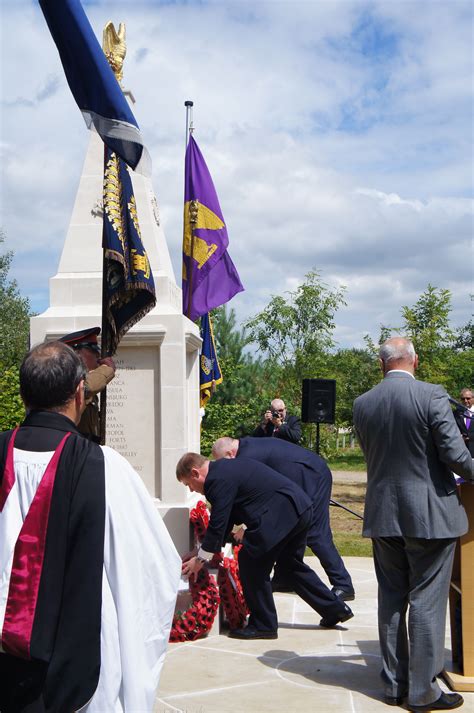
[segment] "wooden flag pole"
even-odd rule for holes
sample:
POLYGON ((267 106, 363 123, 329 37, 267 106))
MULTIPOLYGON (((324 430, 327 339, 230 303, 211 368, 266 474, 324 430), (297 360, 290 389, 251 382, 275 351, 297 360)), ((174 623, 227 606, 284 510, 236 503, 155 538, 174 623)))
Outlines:
MULTIPOLYGON (((111 355, 108 353, 110 345, 109 332, 110 327, 107 315, 107 310, 106 306, 107 300, 107 271, 105 253, 104 228, 104 222, 106 219, 105 207, 104 186, 103 187, 103 242, 102 246, 103 250, 102 285, 101 344, 101 358, 111 355)), ((100 429, 99 436, 101 445, 105 445, 106 433, 107 397, 107 387, 106 385, 100 394, 100 402, 99 423, 100 429)), ((106 168, 107 148, 104 143, 104 177, 106 168)))

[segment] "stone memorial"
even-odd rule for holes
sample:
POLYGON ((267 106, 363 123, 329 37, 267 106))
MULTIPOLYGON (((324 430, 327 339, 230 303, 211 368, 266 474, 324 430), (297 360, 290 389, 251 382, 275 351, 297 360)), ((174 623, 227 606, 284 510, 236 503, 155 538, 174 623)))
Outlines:
MULTIPOLYGON (((106 443, 122 454, 139 474, 156 503, 180 553, 189 549, 189 509, 196 501, 176 479, 175 467, 180 455, 189 450, 200 452, 199 399, 199 329, 181 312, 181 291, 176 282, 154 192, 149 178, 131 172, 142 239, 150 262, 155 282, 157 305, 123 337, 115 357, 117 368, 116 375, 107 390, 106 443)), ((67 333, 101 324, 102 278, 102 223, 103 143, 96 133, 92 132, 57 273, 50 281, 50 306, 45 312, 31 319, 31 345, 47 339, 55 339, 67 333)), ((130 92, 124 92, 133 104, 134 99, 130 92)))

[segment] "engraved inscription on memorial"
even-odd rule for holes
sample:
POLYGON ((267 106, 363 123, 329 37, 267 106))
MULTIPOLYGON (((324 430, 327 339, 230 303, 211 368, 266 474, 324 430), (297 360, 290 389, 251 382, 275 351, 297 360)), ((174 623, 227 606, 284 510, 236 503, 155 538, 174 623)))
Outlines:
POLYGON ((155 431, 155 395, 158 391, 158 351, 156 347, 124 347, 119 349, 115 358, 117 369, 115 378, 107 387, 107 409, 106 444, 116 450, 127 459, 141 477, 150 493, 155 497, 160 496, 155 491, 156 476, 155 469, 155 452, 158 445, 158 435, 155 431))

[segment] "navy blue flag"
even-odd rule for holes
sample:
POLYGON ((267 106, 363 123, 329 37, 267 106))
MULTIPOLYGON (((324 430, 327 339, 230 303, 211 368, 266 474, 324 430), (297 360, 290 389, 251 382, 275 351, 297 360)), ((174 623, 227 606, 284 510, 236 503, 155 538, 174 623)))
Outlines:
POLYGON ((137 322, 155 306, 156 302, 154 281, 149 261, 141 239, 134 194, 130 175, 126 165, 116 154, 106 148, 104 175, 103 203, 104 207, 103 234, 103 242, 105 266, 104 309, 110 326, 109 335, 102 334, 107 354, 114 354, 122 336, 137 322))
POLYGON ((150 158, 145 148, 137 122, 109 63, 97 39, 79 0, 38 0, 59 53, 68 84, 89 128, 93 125, 107 146, 119 156, 133 169, 137 169, 144 173, 151 173, 150 158))
POLYGON ((217 385, 222 383, 223 379, 218 362, 211 320, 208 312, 201 317, 200 331, 202 340, 200 363, 200 406, 205 407, 217 385))

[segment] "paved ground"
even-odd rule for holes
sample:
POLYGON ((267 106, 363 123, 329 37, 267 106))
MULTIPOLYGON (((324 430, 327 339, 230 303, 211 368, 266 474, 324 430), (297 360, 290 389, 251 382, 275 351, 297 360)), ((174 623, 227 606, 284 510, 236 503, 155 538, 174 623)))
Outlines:
MULTIPOLYGON (((346 565, 351 573, 356 587, 357 599, 351 605, 355 614, 353 619, 334 630, 319 629, 319 617, 298 596, 287 594, 276 595, 280 626, 278 640, 245 642, 230 639, 224 634, 211 634, 208 638, 192 643, 170 645, 162 675, 155 713, 310 713, 372 713, 399 709, 384 705, 379 677, 380 663, 376 619, 376 582, 371 558, 345 558, 346 565)), ((463 713, 474 713, 474 693, 465 694, 463 713)), ((315 557, 306 560, 323 576, 315 557)), ((449 640, 447 636, 447 658, 449 658, 449 640)))
POLYGON ((334 482, 342 483, 345 482, 367 482, 367 473, 363 471, 332 471, 333 479, 334 482))

